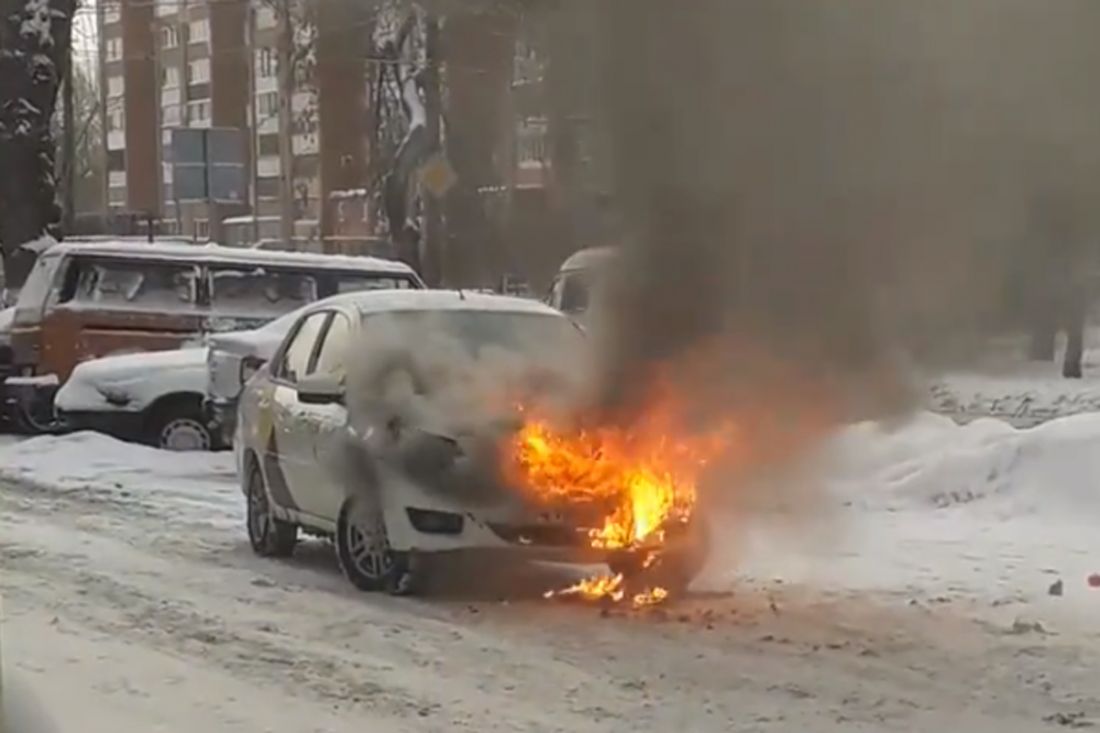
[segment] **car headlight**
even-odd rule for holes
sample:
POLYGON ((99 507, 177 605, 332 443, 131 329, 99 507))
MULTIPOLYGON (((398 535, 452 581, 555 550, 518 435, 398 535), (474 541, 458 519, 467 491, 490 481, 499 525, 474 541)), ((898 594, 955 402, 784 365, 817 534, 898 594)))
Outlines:
POLYGON ((240 369, 240 381, 242 386, 246 384, 262 367, 264 362, 256 357, 246 356, 241 360, 240 369))

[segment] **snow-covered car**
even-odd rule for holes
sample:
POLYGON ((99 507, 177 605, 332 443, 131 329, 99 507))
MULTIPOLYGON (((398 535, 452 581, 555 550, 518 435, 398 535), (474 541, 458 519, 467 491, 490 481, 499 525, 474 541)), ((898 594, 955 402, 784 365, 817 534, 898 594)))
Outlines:
POLYGON ((253 374, 271 358, 304 309, 298 309, 254 330, 213 334, 207 340, 204 412, 206 422, 214 432, 218 441, 225 445, 231 445, 236 426, 237 403, 243 386, 253 374))
POLYGON ((201 408, 206 380, 206 348, 196 347, 169 351, 133 353, 86 361, 78 365, 55 396, 54 405, 61 423, 68 429, 100 431, 127 440, 147 442, 158 447, 171 450, 208 450, 220 447, 217 432, 210 428, 201 408))
POLYGON ((247 505, 247 527, 252 549, 261 556, 286 556, 293 552, 300 531, 332 538, 343 574, 359 589, 411 592, 420 586, 434 554, 475 549, 521 553, 531 558, 569 562, 609 562, 608 553, 590 547, 588 530, 603 520, 591 507, 551 510, 501 477, 496 456, 501 442, 524 424, 513 397, 561 393, 570 367, 585 348, 583 332, 561 312, 534 301, 502 296, 427 290, 338 296, 306 308, 270 361, 247 383, 241 397, 235 446, 237 464, 247 505))

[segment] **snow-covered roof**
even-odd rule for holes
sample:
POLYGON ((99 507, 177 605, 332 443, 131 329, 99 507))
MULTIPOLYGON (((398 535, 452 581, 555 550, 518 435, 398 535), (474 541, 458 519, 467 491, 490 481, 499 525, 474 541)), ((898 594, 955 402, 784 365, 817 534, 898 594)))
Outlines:
POLYGON ((116 240, 104 242, 70 243, 64 241, 50 248, 49 253, 77 253, 94 256, 140 258, 209 263, 240 264, 259 266, 307 266, 318 269, 357 270, 391 273, 412 274, 413 270, 402 262, 373 257, 234 248, 214 244, 200 245, 165 243, 150 244, 116 240))
POLYGON ((535 300, 501 295, 454 290, 377 290, 351 293, 331 297, 313 304, 312 308, 319 309, 329 306, 338 305, 355 309, 364 315, 392 311, 427 311, 446 310, 489 311, 544 315, 565 318, 560 312, 535 300))
POLYGON ((620 251, 616 248, 607 246, 591 248, 578 251, 565 260, 560 269, 562 271, 594 269, 601 266, 618 255, 620 251))

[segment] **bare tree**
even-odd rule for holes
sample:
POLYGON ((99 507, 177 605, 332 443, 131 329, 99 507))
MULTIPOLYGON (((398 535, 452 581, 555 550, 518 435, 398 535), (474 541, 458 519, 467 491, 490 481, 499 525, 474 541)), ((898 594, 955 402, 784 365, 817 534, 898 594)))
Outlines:
POLYGON ((34 254, 26 245, 59 233, 60 211, 56 201, 55 144, 51 128, 58 90, 69 55, 72 23, 77 0, 0 0, 0 161, 0 236, 6 279, 9 286, 23 283, 34 260, 34 254))

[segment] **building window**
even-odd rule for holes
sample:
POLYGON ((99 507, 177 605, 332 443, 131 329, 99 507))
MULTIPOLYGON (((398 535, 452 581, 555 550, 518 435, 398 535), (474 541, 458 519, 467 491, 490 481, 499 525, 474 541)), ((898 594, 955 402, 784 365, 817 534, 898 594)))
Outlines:
POLYGON ((280 179, 276 178, 258 178, 256 183, 257 187, 257 197, 262 198, 270 199, 279 197, 280 179))
POLYGON ((278 115, 278 92, 267 92, 259 95, 257 100, 258 114, 263 118, 269 118, 278 115))
POLYGON ((120 60, 122 57, 122 51, 123 47, 121 38, 111 38, 107 40, 105 52, 106 56, 106 61, 111 62, 120 60))
POLYGON ((257 29, 268 29, 277 27, 277 18, 273 7, 266 5, 261 5, 257 11, 256 18, 257 29))
POLYGON ((516 133, 517 156, 519 164, 542 164, 547 157, 546 152, 547 124, 544 120, 532 119, 519 123, 516 133))
POLYGON ((194 221, 194 237, 200 241, 205 241, 209 239, 209 221, 207 220, 198 219, 194 221))
POLYGON ((177 104, 162 107, 162 122, 163 126, 172 127, 180 125, 180 106, 177 104))
POLYGON ((161 28, 161 47, 165 49, 173 48, 179 45, 179 33, 177 27, 169 25, 161 28))
POLYGON ((106 116, 107 132, 121 131, 125 129, 125 120, 123 110, 115 108, 108 111, 106 116))
POLYGON ((276 76, 277 72, 277 58, 273 49, 269 47, 262 47, 259 52, 259 70, 260 76, 267 78, 276 76))
POLYGON ((179 85, 179 68, 174 66, 166 66, 161 68, 161 83, 163 87, 170 88, 177 88, 179 85))
POLYGON ((207 57, 206 59, 198 59, 189 63, 189 84, 193 84, 206 83, 210 81, 210 61, 207 57))
POLYGON ((202 122, 210 119, 210 104, 208 99, 188 103, 188 112, 189 122, 202 122))
POLYGON ((107 155, 108 169, 110 171, 125 171, 125 150, 110 150, 107 155))
POLYGON ((209 22, 206 18, 201 20, 193 21, 189 23, 188 34, 188 39, 189 43, 200 43, 209 41, 209 22))
POLYGON ((259 136, 259 155, 264 156, 274 156, 279 155, 279 138, 277 134, 266 134, 259 136))
POLYGON ((114 24, 121 21, 121 3, 109 2, 111 3, 104 3, 105 7, 103 19, 105 24, 114 24))
POLYGON ((108 83, 108 97, 118 97, 123 95, 125 91, 124 77, 120 76, 110 76, 107 81, 108 83))

